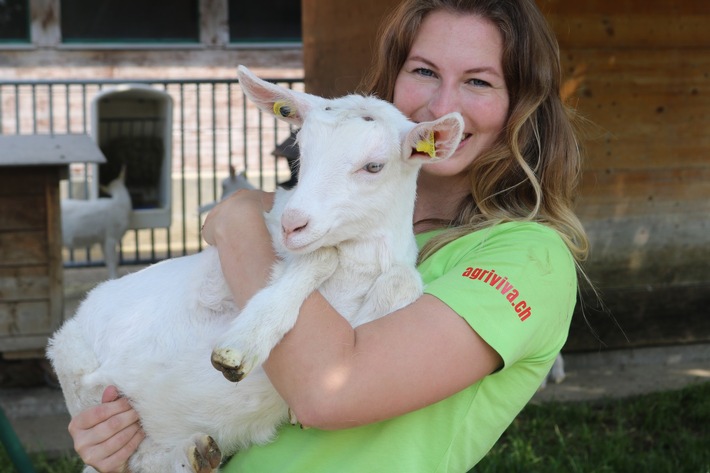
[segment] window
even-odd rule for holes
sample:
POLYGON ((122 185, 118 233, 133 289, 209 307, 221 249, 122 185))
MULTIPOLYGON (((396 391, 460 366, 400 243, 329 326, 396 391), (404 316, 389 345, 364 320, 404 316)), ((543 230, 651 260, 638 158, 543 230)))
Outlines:
POLYGON ((63 43, 94 42, 100 43, 121 42, 137 43, 184 42, 195 43, 199 42, 199 15, 198 0, 61 0, 61 26, 63 43))
POLYGON ((0 0, 0 43, 20 42, 24 43, 28 43, 30 39, 29 8, 29 0, 0 0))
POLYGON ((229 10, 229 20, 230 42, 234 43, 255 42, 301 42, 301 0, 262 0, 246 2, 242 0, 229 0, 228 6, 229 10))

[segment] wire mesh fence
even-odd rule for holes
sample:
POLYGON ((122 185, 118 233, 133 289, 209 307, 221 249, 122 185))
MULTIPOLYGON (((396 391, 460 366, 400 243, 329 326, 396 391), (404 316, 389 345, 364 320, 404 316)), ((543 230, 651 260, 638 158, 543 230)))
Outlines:
MULTIPOLYGON (((272 190, 280 183, 291 179, 288 162, 273 153, 277 146, 287 140, 293 130, 286 124, 264 114, 246 100, 237 80, 172 79, 161 80, 0 80, 0 134, 64 134, 81 133, 93 136, 121 136, 124 140, 123 148, 134 148, 133 159, 145 161, 136 175, 144 175, 150 167, 148 147, 138 145, 137 137, 169 135, 166 142, 169 154, 164 157, 169 184, 168 221, 156 225, 146 224, 130 230, 121 241, 121 264, 147 264, 171 257, 189 254, 201 250, 203 246, 199 233, 204 216, 199 213, 199 207, 221 198, 221 183, 229 174, 231 166, 238 172, 244 171, 250 183, 259 189, 272 190), (108 112, 97 106, 97 99, 112 93, 133 89, 153 89, 170 97, 169 116, 153 114, 150 109, 135 117, 121 111, 121 103, 112 112, 108 112), (167 118, 171 126, 158 133, 167 118)), ((85 164, 73 163, 59 189, 63 198, 94 198, 99 179, 96 168, 85 164)), ((64 250, 65 266, 88 266, 104 264, 99 246, 85 250, 64 250)), ((303 91, 304 79, 266 79, 286 87, 303 91)), ((108 139, 98 144, 105 155, 117 152, 108 148, 108 139)))

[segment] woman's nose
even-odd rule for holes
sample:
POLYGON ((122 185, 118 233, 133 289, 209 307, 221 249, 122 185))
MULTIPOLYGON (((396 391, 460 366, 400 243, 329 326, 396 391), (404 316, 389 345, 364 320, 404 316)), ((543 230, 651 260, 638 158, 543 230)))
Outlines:
POLYGON ((429 101, 428 106, 430 112, 434 118, 439 118, 449 113, 453 112, 460 111, 460 99, 457 88, 451 85, 441 84, 436 90, 429 101))

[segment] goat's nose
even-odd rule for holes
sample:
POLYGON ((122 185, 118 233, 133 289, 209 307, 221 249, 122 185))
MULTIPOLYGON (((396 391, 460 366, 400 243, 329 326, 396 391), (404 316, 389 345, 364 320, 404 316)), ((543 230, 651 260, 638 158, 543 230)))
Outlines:
POLYGON ((301 212, 295 211, 285 211, 281 219, 282 230, 285 236, 287 236, 301 231, 307 227, 309 221, 307 216, 301 212))

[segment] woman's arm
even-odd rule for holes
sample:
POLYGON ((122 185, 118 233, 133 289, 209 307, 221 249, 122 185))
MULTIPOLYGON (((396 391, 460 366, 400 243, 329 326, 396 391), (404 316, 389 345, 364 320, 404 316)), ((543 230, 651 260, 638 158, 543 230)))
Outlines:
MULTIPOLYGON (((345 428, 374 422, 406 413, 446 398, 494 371, 502 365, 501 357, 471 329, 467 322, 441 301, 427 294, 407 307, 355 329, 316 291, 304 301, 296 325, 273 350, 264 367, 271 381, 304 425, 327 429, 345 428)), ((275 259, 262 213, 272 205, 269 197, 257 191, 243 191, 214 208, 204 226, 204 239, 218 248, 223 271, 238 303, 242 305, 268 282, 269 270, 275 259)))

